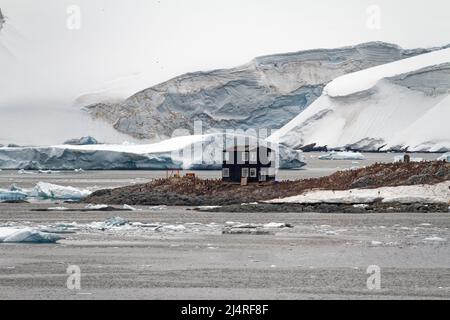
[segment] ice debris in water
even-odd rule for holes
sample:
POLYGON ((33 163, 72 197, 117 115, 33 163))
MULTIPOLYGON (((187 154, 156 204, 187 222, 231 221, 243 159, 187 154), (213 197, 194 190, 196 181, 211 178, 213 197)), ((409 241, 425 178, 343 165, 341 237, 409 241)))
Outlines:
POLYGON ((29 196, 25 193, 17 190, 10 190, 0 189, 0 201, 20 201, 24 200, 29 196))
POLYGON ((0 227, 0 243, 54 243, 61 239, 64 239, 60 235, 51 233, 42 232, 36 229, 31 228, 27 227, 0 227))
POLYGON ((447 240, 447 239, 435 236, 431 237, 429 237, 424 239, 424 241, 435 242, 446 242, 447 240))
POLYGON ((32 196, 39 197, 46 199, 80 199, 89 196, 91 193, 91 191, 84 189, 80 189, 69 186, 61 186, 44 182, 39 182, 33 190, 32 192, 32 196))
POLYGON ((89 210, 93 210, 93 211, 105 209, 109 207, 108 205, 102 204, 89 204, 85 206, 85 209, 89 210))
POLYGON ((51 207, 46 210, 51 211, 66 211, 70 210, 69 208, 63 207, 51 207))
POLYGON ((138 209, 126 204, 124 204, 123 207, 124 210, 137 211, 142 211, 142 209, 138 209))
POLYGON ((450 162, 450 152, 448 153, 447 153, 439 157, 437 160, 440 161, 450 162))
POLYGON ((364 160, 365 158, 361 153, 357 152, 339 152, 333 151, 331 152, 326 154, 318 157, 318 159, 323 160, 364 160))

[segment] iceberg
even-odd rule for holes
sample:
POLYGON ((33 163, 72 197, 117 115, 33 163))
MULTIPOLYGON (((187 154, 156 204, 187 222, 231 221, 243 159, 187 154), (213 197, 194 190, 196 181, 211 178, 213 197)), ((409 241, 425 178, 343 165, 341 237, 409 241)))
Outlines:
POLYGON ((438 158, 437 160, 440 161, 450 162, 450 153, 447 153, 443 155, 438 158))
POLYGON ((25 200, 28 196, 28 194, 24 192, 15 190, 10 190, 0 189, 0 202, 3 201, 20 201, 25 200))
POLYGON ((60 235, 51 233, 42 232, 36 229, 25 227, 16 228, 10 227, 0 227, 0 243, 54 243, 61 239, 63 239, 60 235))
POLYGON ((90 195, 92 192, 88 190, 84 189, 80 189, 69 186, 61 186, 44 182, 39 182, 31 192, 30 196, 42 198, 47 199, 51 199, 70 200, 81 199, 90 195))
POLYGON ((323 160, 364 160, 365 158, 361 153, 357 152, 337 152, 333 151, 331 152, 326 154, 318 157, 318 159, 323 160))

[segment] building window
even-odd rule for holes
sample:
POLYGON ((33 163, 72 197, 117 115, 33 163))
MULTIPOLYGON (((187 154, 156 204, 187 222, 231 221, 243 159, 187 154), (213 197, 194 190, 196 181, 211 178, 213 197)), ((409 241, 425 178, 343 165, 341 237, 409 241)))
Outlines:
POLYGON ((248 178, 249 173, 249 169, 247 168, 242 168, 242 173, 241 177, 244 178, 248 178))
POLYGON ((250 152, 250 161, 253 162, 257 162, 257 152, 250 152))
POLYGON ((255 178, 257 177, 257 169, 255 168, 251 168, 250 171, 250 177, 255 178))
POLYGON ((247 152, 242 152, 241 157, 242 157, 242 161, 247 162, 249 161, 249 153, 247 152))
POLYGON ((223 178, 229 178, 230 174, 229 173, 229 168, 223 168, 222 170, 222 174, 223 178))
POLYGON ((262 168, 260 172, 259 182, 260 181, 267 181, 267 177, 268 173, 267 169, 263 168, 262 168))
POLYGON ((230 153, 228 152, 224 152, 223 157, 224 162, 229 163, 230 161, 230 153))

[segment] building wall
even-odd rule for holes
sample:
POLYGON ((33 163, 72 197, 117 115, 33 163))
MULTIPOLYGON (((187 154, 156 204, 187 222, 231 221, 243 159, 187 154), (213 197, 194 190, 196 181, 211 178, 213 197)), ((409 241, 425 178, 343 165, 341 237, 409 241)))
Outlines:
MULTIPOLYGON (((264 148, 261 151, 260 148, 250 151, 239 150, 225 151, 229 155, 229 159, 224 159, 222 169, 229 169, 229 177, 223 177, 223 181, 232 182, 240 182, 242 177, 242 169, 247 167, 248 171, 247 182, 256 182, 260 181, 260 177, 261 171, 270 171, 267 169, 272 167, 272 163, 267 156, 269 152, 273 152, 270 149, 264 148), (251 169, 256 169, 256 177, 251 177, 251 169), (247 158, 243 158, 243 153, 245 152, 249 153, 247 158), (256 152, 256 158, 255 156, 250 154, 253 152, 256 152)), ((266 176, 267 181, 274 180, 275 176, 266 176)))

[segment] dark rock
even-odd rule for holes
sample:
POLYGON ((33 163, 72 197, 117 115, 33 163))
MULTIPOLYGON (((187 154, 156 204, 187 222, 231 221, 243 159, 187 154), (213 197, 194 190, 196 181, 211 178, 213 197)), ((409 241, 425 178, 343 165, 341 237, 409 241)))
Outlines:
POLYGON ((372 186, 373 186, 375 181, 373 177, 368 176, 364 176, 354 181, 350 186, 351 189, 358 188, 366 188, 372 186))

